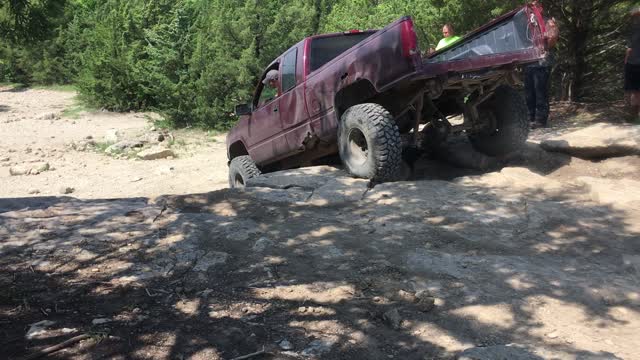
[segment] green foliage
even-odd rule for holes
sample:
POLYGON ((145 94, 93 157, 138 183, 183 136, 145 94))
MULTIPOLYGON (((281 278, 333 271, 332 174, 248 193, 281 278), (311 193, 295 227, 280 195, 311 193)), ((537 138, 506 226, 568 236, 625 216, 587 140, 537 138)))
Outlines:
MULTIPOLYGON (((75 84, 84 100, 96 107, 121 111, 134 110, 154 110, 160 112, 174 126, 199 126, 222 130, 229 127, 237 119, 231 112, 235 104, 250 101, 256 84, 265 67, 282 52, 306 36, 317 33, 361 29, 380 28, 403 15, 413 15, 423 51, 433 47, 441 37, 442 24, 452 23, 460 35, 523 3, 519 0, 104 0, 0 0, 0 35, 4 40, 0 45, 0 81, 30 84, 75 84)), ((561 96, 582 99, 596 98, 599 90, 619 88, 627 18, 625 13, 629 0, 574 0, 562 1, 545 1, 548 12, 559 19, 562 37, 558 51, 560 62, 554 71, 556 92, 561 96)), ((621 91, 606 91, 613 97, 621 97, 621 91)))

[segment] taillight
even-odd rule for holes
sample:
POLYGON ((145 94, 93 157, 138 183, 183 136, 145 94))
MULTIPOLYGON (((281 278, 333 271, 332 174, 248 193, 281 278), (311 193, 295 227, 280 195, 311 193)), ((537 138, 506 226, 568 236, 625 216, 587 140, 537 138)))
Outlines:
POLYGON ((402 53, 404 57, 410 57, 418 53, 417 35, 414 30, 414 25, 412 19, 408 19, 401 23, 401 31, 402 53))

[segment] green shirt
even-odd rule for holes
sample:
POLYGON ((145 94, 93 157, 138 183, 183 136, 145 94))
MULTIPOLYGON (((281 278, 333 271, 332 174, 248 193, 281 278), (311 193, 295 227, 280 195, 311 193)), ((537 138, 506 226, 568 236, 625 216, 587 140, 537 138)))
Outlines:
POLYGON ((259 106, 261 106, 269 102, 277 97, 277 89, 271 87, 267 85, 265 85, 261 93, 259 100, 259 106))
POLYGON ((452 36, 445 38, 441 39, 436 47, 436 51, 449 46, 453 44, 461 39, 461 37, 457 36, 452 36))

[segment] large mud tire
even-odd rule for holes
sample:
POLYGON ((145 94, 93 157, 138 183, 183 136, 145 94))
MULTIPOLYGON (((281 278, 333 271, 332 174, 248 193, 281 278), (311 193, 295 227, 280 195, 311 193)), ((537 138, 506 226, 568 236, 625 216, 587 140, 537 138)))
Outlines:
POLYGON ((229 165, 229 184, 230 188, 244 188, 247 180, 261 175, 260 171, 249 155, 243 155, 245 156, 240 156, 233 159, 232 160, 229 165))
POLYGON ((379 181, 391 181, 398 178, 401 170, 401 161, 402 145, 399 131, 390 113, 383 107, 377 104, 367 103, 352 106, 342 115, 339 127, 338 142, 340 157, 348 172, 354 176, 379 181))
POLYGON ((486 105, 479 109, 481 120, 495 124, 483 133, 473 134, 469 136, 471 142, 476 150, 490 156, 500 156, 509 154, 519 150, 525 145, 529 132, 529 125, 526 104, 518 92, 510 86, 502 86, 497 88, 493 96, 486 105))

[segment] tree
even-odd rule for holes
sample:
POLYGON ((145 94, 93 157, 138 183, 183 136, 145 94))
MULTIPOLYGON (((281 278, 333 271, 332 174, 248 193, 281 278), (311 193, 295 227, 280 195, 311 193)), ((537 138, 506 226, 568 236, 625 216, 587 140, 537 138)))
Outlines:
POLYGON ((21 39, 30 40, 36 40, 41 39, 49 35, 59 19, 63 15, 66 2, 65 0, 2 0, 0 3, 0 36, 6 40, 16 41, 21 39))
POLYGON ((547 10, 548 16, 553 16, 559 21, 561 38, 558 47, 559 63, 556 68, 555 77, 558 88, 559 97, 564 100, 580 101, 598 99, 610 99, 621 96, 622 89, 622 66, 625 44, 625 35, 629 22, 626 13, 631 5, 631 1, 617 0, 570 0, 566 1, 548 0, 543 0, 543 4, 547 10))

